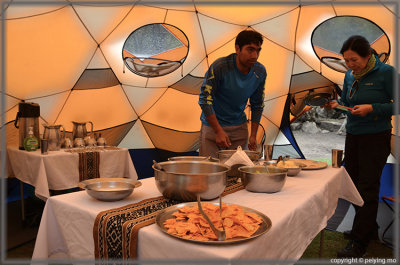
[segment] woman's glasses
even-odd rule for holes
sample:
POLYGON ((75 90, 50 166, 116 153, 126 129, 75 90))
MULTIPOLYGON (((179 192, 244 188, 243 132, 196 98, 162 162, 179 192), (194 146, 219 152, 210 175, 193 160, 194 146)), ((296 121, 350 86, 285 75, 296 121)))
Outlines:
POLYGON ((354 95, 357 91, 359 87, 359 81, 357 78, 353 83, 349 92, 349 98, 352 99, 354 95))

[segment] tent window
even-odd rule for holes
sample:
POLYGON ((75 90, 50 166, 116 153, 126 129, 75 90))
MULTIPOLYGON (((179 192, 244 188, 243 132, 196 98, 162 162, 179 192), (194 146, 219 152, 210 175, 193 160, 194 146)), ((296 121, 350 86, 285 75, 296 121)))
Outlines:
POLYGON ((354 16, 338 16, 327 20, 318 25, 313 31, 311 39, 314 51, 318 58, 327 66, 339 72, 346 72, 348 68, 344 62, 342 55, 340 54, 340 50, 344 41, 349 37, 353 35, 363 35, 370 43, 372 48, 374 48, 383 62, 388 60, 390 52, 390 44, 389 39, 385 32, 375 23, 367 19, 354 16))
POLYGON ((135 74, 146 77, 156 77, 168 74, 179 68, 185 60, 188 54, 189 46, 189 42, 187 37, 181 30, 174 26, 163 23, 156 23, 142 26, 131 33, 124 43, 122 54, 125 66, 135 74))

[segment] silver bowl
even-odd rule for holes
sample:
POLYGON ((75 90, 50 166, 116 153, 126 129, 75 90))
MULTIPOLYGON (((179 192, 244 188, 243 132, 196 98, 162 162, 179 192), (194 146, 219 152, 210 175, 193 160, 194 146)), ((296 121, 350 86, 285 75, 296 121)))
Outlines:
POLYGON ((164 197, 171 199, 182 201, 196 201, 197 195, 200 195, 201 200, 211 200, 217 198, 224 190, 226 186, 226 172, 231 168, 228 166, 220 163, 204 161, 167 161, 153 164, 153 167, 156 185, 158 189, 164 197))
MULTIPOLYGON (((301 166, 297 167, 283 167, 288 170, 287 173, 288 176, 295 176, 300 173, 301 169, 301 166)), ((270 160, 268 161, 264 161, 263 164, 267 166, 272 166, 277 168, 281 168, 282 167, 277 167, 277 161, 275 160, 270 160)))
POLYGON ((96 179, 91 179, 83 181, 78 184, 78 187, 85 189, 90 196, 96 199, 103 201, 117 201, 125 198, 131 194, 135 188, 139 187, 142 185, 140 181, 124 178, 94 178, 96 179))
POLYGON ((204 161, 215 162, 219 162, 219 159, 211 157, 197 156, 179 156, 175 157, 171 157, 167 159, 170 161, 204 161))
POLYGON ((280 191, 283 187, 286 181, 287 173, 286 169, 270 166, 243 166, 238 169, 240 173, 241 180, 246 190, 253 192, 261 192, 272 193, 280 191))
MULTIPOLYGON (((220 161, 220 163, 224 163, 238 150, 221 150, 217 152, 218 158, 220 161)), ((232 165, 230 170, 226 173, 228 177, 233 177, 237 178, 239 177, 239 173, 238 168, 242 166, 244 166, 244 164, 235 164, 237 165, 232 165)), ((245 152, 252 162, 255 162, 259 160, 261 156, 259 152, 247 150, 242 150, 245 152)))

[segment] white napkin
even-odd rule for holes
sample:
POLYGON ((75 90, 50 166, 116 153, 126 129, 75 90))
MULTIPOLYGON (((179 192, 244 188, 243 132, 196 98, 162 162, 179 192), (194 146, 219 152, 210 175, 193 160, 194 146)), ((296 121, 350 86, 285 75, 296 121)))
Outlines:
POLYGON ((237 151, 223 164, 230 166, 238 164, 242 164, 248 166, 254 166, 254 164, 248 156, 242 149, 241 146, 238 146, 237 151))

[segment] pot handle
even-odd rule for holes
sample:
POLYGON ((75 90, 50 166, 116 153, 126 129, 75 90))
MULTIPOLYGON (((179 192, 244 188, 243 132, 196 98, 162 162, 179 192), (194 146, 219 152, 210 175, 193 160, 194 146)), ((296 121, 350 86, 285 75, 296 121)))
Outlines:
POLYGON ((61 139, 64 139, 65 137, 65 128, 62 124, 61 126, 63 129, 63 133, 61 139))
POLYGON ((91 124, 91 129, 90 134, 93 135, 93 123, 90 121, 88 121, 86 122, 91 124))

